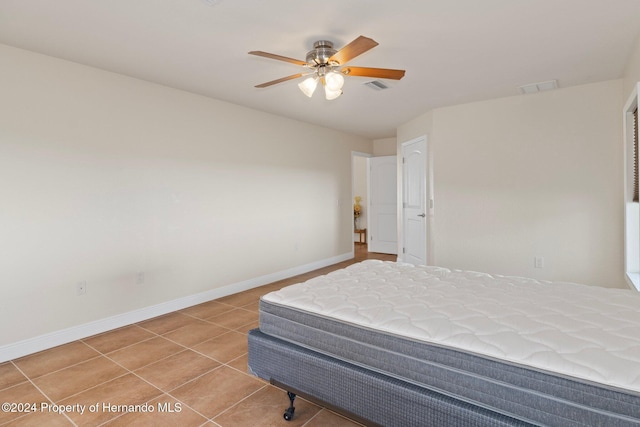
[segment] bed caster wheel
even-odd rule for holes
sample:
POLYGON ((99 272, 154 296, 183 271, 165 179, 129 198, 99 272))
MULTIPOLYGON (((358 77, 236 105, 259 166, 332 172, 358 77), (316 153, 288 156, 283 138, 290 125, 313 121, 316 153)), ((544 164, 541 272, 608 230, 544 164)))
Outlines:
POLYGON ((295 394, 291 392, 287 392, 287 395, 290 401, 290 405, 286 410, 283 415, 284 419, 287 421, 291 421, 295 410, 294 403, 296 396, 295 394))
POLYGON ((283 416, 286 421, 290 421, 292 420, 295 408, 290 408, 286 410, 283 416))

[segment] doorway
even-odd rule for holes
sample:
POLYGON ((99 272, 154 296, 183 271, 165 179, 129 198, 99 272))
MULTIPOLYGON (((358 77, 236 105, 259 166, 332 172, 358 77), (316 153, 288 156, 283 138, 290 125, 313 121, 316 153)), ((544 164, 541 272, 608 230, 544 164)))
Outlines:
POLYGON ((369 251, 378 253, 397 254, 397 173, 397 156, 385 156, 373 157, 369 159, 369 198, 368 202, 369 246, 369 251))
POLYGON ((356 197, 360 198, 361 213, 357 218, 354 212, 354 226, 353 235, 354 253, 369 252, 397 255, 397 225, 397 163, 396 156, 387 156, 375 157, 367 153, 352 152, 352 203, 356 203, 356 197))
POLYGON ((373 156, 367 153, 352 152, 352 187, 351 206, 355 205, 356 197, 360 197, 359 202, 361 208, 360 215, 356 217, 355 210, 353 218, 352 237, 354 252, 368 252, 368 213, 367 204, 369 199, 368 176, 369 159, 373 156))

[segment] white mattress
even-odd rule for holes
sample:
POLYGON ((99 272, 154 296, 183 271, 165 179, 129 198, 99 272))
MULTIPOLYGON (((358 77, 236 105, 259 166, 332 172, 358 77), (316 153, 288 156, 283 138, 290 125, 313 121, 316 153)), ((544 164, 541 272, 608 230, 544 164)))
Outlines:
POLYGON ((640 393, 640 294, 633 291, 601 288, 569 283, 550 282, 521 278, 373 260, 368 260, 317 278, 265 295, 264 300, 392 334, 445 346, 554 373, 640 393))

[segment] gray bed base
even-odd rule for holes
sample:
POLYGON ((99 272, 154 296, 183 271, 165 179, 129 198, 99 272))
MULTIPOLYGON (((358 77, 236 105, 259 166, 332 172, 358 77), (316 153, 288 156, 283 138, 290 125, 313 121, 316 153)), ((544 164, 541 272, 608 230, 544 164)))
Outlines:
POLYGON ((370 423, 379 423, 385 426, 479 426, 538 425, 567 427, 590 426, 640 427, 640 395, 555 375, 430 344, 422 343, 362 328, 290 308, 260 301, 260 329, 249 333, 249 368, 259 377, 288 386, 289 390, 315 397, 323 403, 337 407, 370 423))
POLYGON ((253 374, 285 389, 291 391, 370 426, 406 427, 417 426, 438 426, 499 427, 532 425, 417 386, 313 351, 269 336, 256 329, 249 332, 249 367, 253 374))

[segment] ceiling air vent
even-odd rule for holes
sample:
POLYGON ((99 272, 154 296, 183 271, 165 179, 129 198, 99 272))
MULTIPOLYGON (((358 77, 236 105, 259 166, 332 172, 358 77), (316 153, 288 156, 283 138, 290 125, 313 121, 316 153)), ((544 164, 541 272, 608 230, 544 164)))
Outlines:
POLYGON ((551 80, 549 81, 541 82, 524 85, 518 88, 521 94, 527 94, 540 92, 549 90, 558 89, 557 80, 551 80))
POLYGON ((374 90, 384 90, 390 88, 386 84, 381 81, 377 80, 367 82, 363 84, 374 90))

